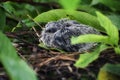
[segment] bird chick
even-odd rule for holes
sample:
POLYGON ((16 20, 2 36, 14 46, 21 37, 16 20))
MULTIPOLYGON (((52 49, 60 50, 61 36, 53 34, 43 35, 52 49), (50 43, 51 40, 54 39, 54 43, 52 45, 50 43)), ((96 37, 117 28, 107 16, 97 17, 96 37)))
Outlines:
POLYGON ((61 19, 57 21, 49 22, 45 25, 45 27, 42 32, 41 34, 41 38, 40 39, 45 45, 49 47, 56 48, 66 51, 71 52, 81 52, 86 51, 92 48, 96 43, 82 43, 74 45, 71 44, 70 40, 72 36, 77 36, 87 34, 100 34, 100 32, 95 29, 94 28, 87 25, 81 24, 80 25, 77 21, 73 20, 70 20, 66 18, 62 19, 61 19))

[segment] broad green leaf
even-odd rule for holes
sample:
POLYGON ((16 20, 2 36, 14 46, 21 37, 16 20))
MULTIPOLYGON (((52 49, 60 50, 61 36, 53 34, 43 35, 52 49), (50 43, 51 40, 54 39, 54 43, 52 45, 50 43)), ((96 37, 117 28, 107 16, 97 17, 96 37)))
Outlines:
POLYGON ((81 35, 77 37, 72 37, 71 40, 71 44, 75 44, 84 43, 96 42, 109 43, 109 38, 110 37, 101 35, 91 34, 84 34, 86 35, 81 35))
POLYGON ((63 7, 65 9, 69 11, 73 11, 73 10, 77 9, 78 5, 81 0, 59 0, 59 2, 63 7))
POLYGON ((10 1, 6 1, 8 2, 4 2, 2 7, 8 12, 10 13, 14 13, 15 11, 14 7, 12 6, 10 1))
POLYGON ((98 80, 104 80, 102 79, 107 80, 119 80, 120 78, 120 64, 105 64, 100 70, 98 76, 98 80))
POLYGON ((119 10, 120 12, 120 1, 118 0, 99 0, 101 3, 109 7, 114 10, 119 10))
POLYGON ((111 15, 107 15, 107 16, 118 29, 120 30, 120 15, 116 14, 109 14, 111 15))
POLYGON ((78 9, 82 11, 84 11, 93 15, 96 15, 96 13, 94 12, 98 11, 98 10, 91 6, 87 5, 79 5, 79 8, 78 9))
POLYGON ((106 64, 100 69, 107 71, 116 75, 119 75, 120 77, 120 64, 106 64))
POLYGON ((96 28, 97 29, 102 30, 100 31, 104 31, 104 30, 100 25, 96 17, 84 12, 78 11, 74 11, 71 13, 70 13, 65 10, 61 9, 57 9, 55 10, 51 10, 47 12, 45 12, 41 14, 34 18, 34 21, 38 23, 40 23, 44 22, 45 23, 51 21, 55 21, 62 18, 69 18, 75 20, 76 20, 81 23, 84 24, 89 25, 96 28))
POLYGON ((101 1, 99 0, 92 0, 91 5, 95 5, 99 3, 101 1))
POLYGON ((31 27, 35 26, 35 22, 33 22, 33 21, 29 19, 24 19, 26 20, 22 20, 22 24, 23 22, 27 27, 31 27))
POLYGON ((91 2, 91 0, 81 0, 80 6, 81 5, 89 5, 91 2))
POLYGON ((116 47, 114 47, 115 52, 116 54, 120 54, 120 47, 118 46, 116 47))
POLYGON ((4 31, 4 29, 6 25, 6 18, 5 11, 4 10, 0 8, 0 31, 4 31))
POLYGON ((0 33, 0 62, 2 63, 8 74, 11 79, 12 80, 37 80, 35 73, 24 61, 19 58, 14 47, 12 45, 9 39, 1 32, 0 33))
POLYGON ((50 21, 56 21, 57 20, 65 17, 66 19, 67 15, 67 14, 65 10, 59 9, 55 9, 57 10, 51 10, 40 14, 36 17, 34 19, 35 22, 41 23, 43 23, 41 22, 46 23, 50 21))
POLYGON ((100 45, 100 46, 93 51, 94 52, 89 53, 87 52, 83 54, 80 54, 80 58, 76 61, 75 66, 77 67, 84 68, 88 66, 88 65, 99 57, 100 52, 108 48, 108 46, 104 45, 100 45))
POLYGON ((118 45, 119 37, 119 35, 117 27, 113 24, 112 23, 109 19, 110 18, 108 18, 101 13, 99 12, 95 12, 97 13, 97 17, 101 25, 106 31, 106 32, 110 38, 111 43, 114 45, 118 45))
POLYGON ((93 27, 97 29, 102 31, 103 33, 104 30, 100 25, 96 17, 89 14, 85 12, 78 11, 74 11, 74 12, 70 14, 68 12, 70 19, 76 20, 81 23, 92 26, 93 27))

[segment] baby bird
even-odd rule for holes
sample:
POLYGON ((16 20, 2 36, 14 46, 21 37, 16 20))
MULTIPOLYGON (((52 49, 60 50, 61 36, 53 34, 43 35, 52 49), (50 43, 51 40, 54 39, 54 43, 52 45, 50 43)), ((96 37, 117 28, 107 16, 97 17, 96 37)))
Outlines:
POLYGON ((73 20, 70 20, 66 18, 62 19, 61 19, 57 21, 49 22, 45 25, 45 27, 42 32, 41 35, 41 36, 40 40, 48 47, 57 48, 65 51, 72 52, 81 52, 86 51, 92 48, 96 43, 84 43, 73 45, 71 44, 70 40, 72 36, 77 36, 87 34, 100 34, 100 32, 95 29, 94 28, 87 25, 81 24, 80 25, 77 21, 73 20))

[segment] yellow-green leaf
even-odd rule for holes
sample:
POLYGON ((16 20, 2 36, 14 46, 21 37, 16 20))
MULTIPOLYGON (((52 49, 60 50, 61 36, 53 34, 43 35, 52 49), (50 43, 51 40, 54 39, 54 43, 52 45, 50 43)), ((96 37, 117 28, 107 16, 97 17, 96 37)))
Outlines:
POLYGON ((68 11, 61 9, 55 9, 57 10, 52 10, 39 14, 38 16, 34 18, 34 21, 38 23, 46 23, 50 21, 55 21, 62 18, 69 18, 75 20, 76 20, 80 23, 84 24, 89 25, 96 28, 97 29, 102 30, 100 31, 104 31, 104 30, 100 25, 96 17, 85 12, 78 11, 74 11, 71 13, 68 12, 68 11))
POLYGON ((63 7, 63 8, 67 10, 72 11, 76 9, 77 9, 78 5, 81 0, 59 0, 59 2, 63 7))
POLYGON ((109 38, 110 37, 101 35, 91 34, 87 34, 85 35, 81 35, 77 37, 72 37, 71 39, 71 43, 74 44, 84 43, 97 42, 109 43, 109 38))
POLYGON ((109 47, 105 45, 100 45, 100 46, 93 51, 94 52, 89 53, 87 52, 83 54, 80 54, 80 58, 76 61, 75 66, 77 67, 84 68, 88 66, 88 65, 99 57, 100 52, 106 49, 107 48, 109 47))
POLYGON ((112 23, 109 19, 110 18, 108 18, 101 13, 99 12, 95 12, 97 13, 97 17, 101 25, 106 31, 106 32, 110 38, 111 43, 115 45, 118 45, 119 37, 119 35, 117 27, 113 24, 112 23))

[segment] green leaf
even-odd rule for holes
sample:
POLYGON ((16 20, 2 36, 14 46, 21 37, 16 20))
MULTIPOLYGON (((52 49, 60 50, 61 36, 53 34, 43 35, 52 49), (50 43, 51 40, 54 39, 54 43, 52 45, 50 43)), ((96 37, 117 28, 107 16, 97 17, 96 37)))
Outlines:
POLYGON ((97 0, 92 0, 91 5, 95 5, 99 3, 101 1, 97 0))
POLYGON ((0 8, 0 31, 4 31, 4 29, 6 25, 6 18, 5 11, 4 10, 0 8))
POLYGON ((119 5, 120 1, 118 0, 99 0, 101 3, 109 7, 114 10, 119 10, 120 12, 120 3, 119 5))
POLYGON ((116 47, 114 47, 115 53, 120 54, 120 47, 118 46, 116 47))
POLYGON ((120 30, 120 15, 116 14, 109 14, 111 15, 107 15, 107 16, 118 29, 120 30))
POLYGON ((120 64, 115 65, 117 64, 105 64, 100 70, 98 75, 98 79, 96 80, 104 80, 102 79, 107 80, 119 80, 120 78, 120 74, 119 76, 120 70, 120 64))
POLYGON ((114 11, 118 10, 119 11, 120 11, 120 7, 119 9, 120 5, 120 3, 119 5, 120 1, 118 0, 92 0, 91 4, 92 6, 97 4, 101 3, 110 8, 114 11))
POLYGON ((88 66, 88 65, 99 57, 100 52, 108 48, 108 46, 104 45, 100 45, 100 46, 93 51, 94 52, 88 53, 89 52, 82 54, 80 54, 80 58, 76 61, 75 66, 77 67, 84 68, 88 66))
POLYGON ((109 72, 116 75, 120 76, 120 64, 105 64, 101 69, 105 71, 109 72))
POLYGON ((78 5, 81 0, 59 0, 59 2, 63 7, 65 9, 69 11, 73 11, 73 10, 77 9, 78 5))
POLYGON ((87 5, 79 5, 79 8, 78 9, 85 12, 89 13, 93 15, 97 15, 96 14, 95 12, 97 11, 97 9, 91 6, 87 5))
POLYGON ((106 31, 106 32, 110 38, 110 42, 114 45, 118 45, 119 37, 119 35, 117 27, 113 24, 112 23, 109 19, 110 18, 108 18, 101 13, 99 12, 95 12, 97 13, 97 17, 101 25, 106 31))
POLYGON ((91 2, 91 0, 81 0, 81 3, 79 4, 84 5, 89 5, 91 2))
POLYGON ((85 12, 77 11, 72 12, 70 15, 68 12, 70 19, 76 20, 81 23, 83 24, 90 25, 90 26, 102 31, 103 33, 104 30, 100 25, 96 17, 85 12))
POLYGON ((0 33, 0 60, 7 72, 11 79, 12 80, 37 80, 35 73, 24 61, 19 58, 14 47, 12 45, 9 39, 1 32, 0 33))
POLYGON ((39 23, 43 23, 41 22, 46 23, 50 21, 55 21, 62 18, 67 17, 67 14, 65 10, 59 9, 55 9, 57 10, 51 10, 38 15, 38 16, 34 18, 34 21, 39 23))
POLYGON ((97 42, 109 43, 109 37, 107 36, 98 35, 94 34, 84 34, 86 35, 81 35, 77 37, 72 37, 71 39, 71 43, 74 44, 84 43, 97 42))
POLYGON ((69 18, 75 20, 76 20, 81 23, 84 24, 89 25, 96 28, 97 29, 102 30, 100 31, 104 31, 104 30, 100 25, 96 17, 84 12, 78 11, 74 11, 71 13, 70 13, 65 10, 61 9, 57 9, 55 10, 51 10, 47 12, 45 12, 41 14, 34 18, 34 21, 38 23, 43 23, 41 22, 46 23, 50 21, 55 21, 62 18, 69 18))
POLYGON ((16 11, 15 10, 13 6, 12 6, 10 1, 5 2, 3 4, 3 8, 8 12, 12 14, 16 11))
POLYGON ((22 21, 27 27, 31 27, 35 26, 35 24, 32 20, 28 19, 23 20, 22 21))

